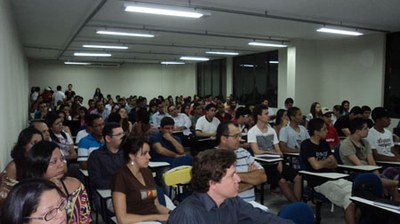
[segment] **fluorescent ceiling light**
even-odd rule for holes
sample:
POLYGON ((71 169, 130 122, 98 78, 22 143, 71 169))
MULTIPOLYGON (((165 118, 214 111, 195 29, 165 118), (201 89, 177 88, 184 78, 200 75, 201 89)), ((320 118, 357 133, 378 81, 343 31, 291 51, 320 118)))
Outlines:
POLYGON ((323 27, 325 28, 321 28, 317 30, 317 32, 321 32, 337 34, 346 35, 354 36, 358 36, 363 35, 363 33, 357 32, 356 31, 344 30, 339 29, 327 28, 323 27))
POLYGON ((68 61, 64 62, 64 64, 69 65, 89 65, 92 63, 84 62, 71 62, 68 61))
POLYGON ((257 65, 249 64, 240 64, 241 67, 246 67, 250 68, 257 67, 257 65))
POLYGON ((103 45, 84 45, 81 47, 88 48, 94 48, 109 49, 128 49, 128 47, 126 46, 119 46, 103 45))
POLYGON ((240 54, 236 52, 220 51, 208 51, 205 53, 209 54, 224 55, 231 55, 236 56, 234 55, 238 55, 240 54))
POLYGON ((96 57, 109 57, 112 55, 109 53, 74 53, 74 56, 87 56, 91 57, 89 56, 96 57))
POLYGON ((187 56, 184 56, 180 57, 180 60, 187 60, 202 61, 208 61, 209 59, 210 58, 202 57, 187 56))
POLYGON ((249 42, 248 45, 257 46, 272 47, 281 47, 279 48, 287 47, 287 45, 281 44, 270 43, 258 42, 249 42))
POLYGON ((126 4, 125 7, 125 11, 132 12, 143 13, 160 15, 173 16, 182 17, 195 18, 199 18, 208 13, 202 12, 201 12, 192 8, 175 7, 159 5, 151 4, 142 4, 138 3, 133 5, 126 4))
POLYGON ((279 61, 269 61, 270 64, 279 64, 279 61))
POLYGON ((162 61, 161 64, 168 65, 181 65, 186 63, 182 61, 181 61, 162 61))
POLYGON ((156 35, 151 34, 139 33, 126 32, 120 31, 102 30, 99 30, 95 32, 98 34, 107 35, 124 36, 141 37, 146 37, 151 38, 155 36, 156 35))

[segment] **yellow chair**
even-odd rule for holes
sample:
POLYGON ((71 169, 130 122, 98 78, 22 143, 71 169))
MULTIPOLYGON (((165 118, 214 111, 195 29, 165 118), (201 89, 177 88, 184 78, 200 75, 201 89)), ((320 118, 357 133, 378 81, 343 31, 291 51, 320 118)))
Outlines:
POLYGON ((173 189, 175 193, 175 197, 174 200, 178 200, 180 203, 184 187, 186 187, 190 186, 192 166, 179 166, 167 171, 163 175, 163 179, 166 185, 170 187, 169 197, 171 198, 172 192, 173 189))

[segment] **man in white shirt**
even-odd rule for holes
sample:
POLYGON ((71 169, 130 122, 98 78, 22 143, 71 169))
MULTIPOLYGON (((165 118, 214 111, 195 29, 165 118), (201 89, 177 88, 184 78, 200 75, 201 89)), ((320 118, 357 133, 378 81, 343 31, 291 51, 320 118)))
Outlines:
POLYGON ((375 160, 380 161, 400 161, 400 156, 394 148, 393 137, 392 132, 387 129, 390 124, 390 118, 388 113, 386 109, 382 107, 375 107, 372 112, 372 118, 375 123, 373 127, 369 130, 367 138, 371 146, 375 160))
POLYGON ((215 117, 216 111, 216 105, 211 103, 206 106, 206 115, 203 116, 199 118, 196 124, 195 131, 196 129, 196 136, 199 137, 215 137, 217 128, 220 123, 220 121, 215 117))
POLYGON ((169 114, 173 119, 175 123, 174 127, 174 131, 178 131, 189 130, 191 126, 191 121, 189 117, 185 114, 183 113, 179 113, 175 106, 174 105, 170 105, 168 108, 168 112, 169 114))
POLYGON ((66 97, 64 93, 63 91, 62 93, 62 88, 59 84, 56 88, 57 90, 52 96, 52 102, 53 108, 56 108, 59 101, 64 102, 64 100, 66 97))
POLYGON ((290 124, 280 130, 279 137, 280 137, 280 141, 279 145, 283 153, 299 152, 301 142, 310 137, 306 128, 300 124, 303 120, 303 118, 302 113, 300 109, 296 107, 291 107, 287 112, 288 116, 290 120, 290 124))

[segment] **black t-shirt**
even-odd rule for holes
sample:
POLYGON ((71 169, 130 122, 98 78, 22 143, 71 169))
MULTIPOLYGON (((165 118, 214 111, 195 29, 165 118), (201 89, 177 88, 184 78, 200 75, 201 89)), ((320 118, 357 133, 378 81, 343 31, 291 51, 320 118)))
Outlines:
MULTIPOLYGON (((317 161, 326 159, 331 155, 333 154, 330 148, 328 143, 324 140, 320 140, 319 146, 313 143, 312 143, 310 139, 305 139, 301 144, 300 156, 301 158, 305 163, 307 165, 309 169, 308 171, 315 172, 333 172, 333 170, 324 168, 322 169, 317 170, 313 169, 313 168, 308 161, 308 158, 314 157, 317 161)), ((329 180, 325 179, 318 178, 316 179, 310 179, 308 184, 312 186, 317 186, 329 180)))
POLYGON ((342 131, 341 129, 346 128, 350 128, 350 120, 348 116, 348 115, 340 117, 335 123, 334 126, 336 128, 338 135, 342 137, 346 137, 346 136, 342 131))

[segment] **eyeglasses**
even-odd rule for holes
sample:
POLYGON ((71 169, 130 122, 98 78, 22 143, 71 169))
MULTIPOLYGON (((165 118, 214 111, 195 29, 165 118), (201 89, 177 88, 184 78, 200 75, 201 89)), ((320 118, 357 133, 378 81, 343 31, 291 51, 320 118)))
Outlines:
POLYGON ((31 219, 42 220, 49 221, 53 219, 57 216, 58 212, 61 212, 65 210, 68 204, 65 198, 63 198, 60 203, 59 206, 47 212, 44 216, 40 217, 25 217, 25 219, 31 219))
POLYGON ((240 133, 236 134, 228 135, 223 135, 227 137, 240 138, 242 137, 242 134, 240 133))

